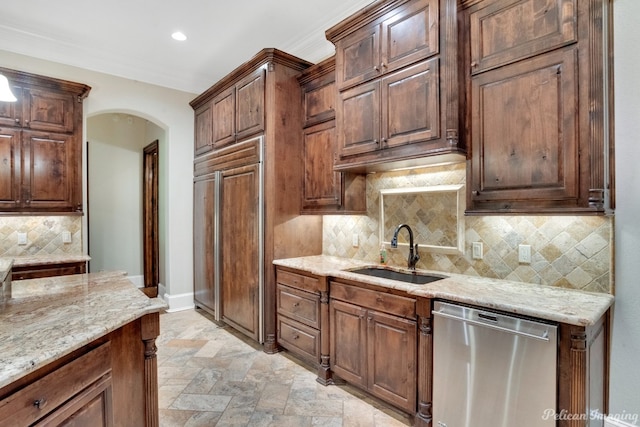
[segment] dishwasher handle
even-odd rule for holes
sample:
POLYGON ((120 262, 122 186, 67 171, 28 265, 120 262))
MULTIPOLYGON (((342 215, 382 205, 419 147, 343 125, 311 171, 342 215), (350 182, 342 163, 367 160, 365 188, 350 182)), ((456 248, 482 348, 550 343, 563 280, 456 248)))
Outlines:
MULTIPOLYGON (((488 320, 496 323, 489 323, 468 318, 440 311, 432 311, 433 315, 458 321, 474 325, 488 328, 512 334, 526 337, 548 342, 550 341, 548 328, 556 328, 552 325, 544 325, 547 328, 541 330, 540 334, 535 334, 512 328, 501 326, 497 324, 498 320, 498 316, 493 314, 489 314, 478 312, 478 317, 488 320)), ((542 326, 543 324, 538 324, 542 326)))

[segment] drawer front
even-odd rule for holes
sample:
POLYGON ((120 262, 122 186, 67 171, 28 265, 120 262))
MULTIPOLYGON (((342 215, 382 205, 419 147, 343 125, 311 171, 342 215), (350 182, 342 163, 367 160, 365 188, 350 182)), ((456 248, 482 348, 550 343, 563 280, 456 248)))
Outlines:
POLYGON ((315 363, 320 363, 320 331, 308 327, 298 322, 279 315, 278 320, 277 336, 278 344, 290 351, 302 357, 315 363))
POLYGON ((111 371, 111 365, 110 342, 103 345, 83 355, 0 401, 0 426, 30 425, 51 412, 68 400, 85 389, 111 371))
POLYGON ((415 299, 362 288, 337 282, 332 281, 330 285, 330 295, 332 299, 337 299, 371 309, 412 319, 416 319, 416 301, 415 299))
POLYGON ((276 276, 277 282, 282 284, 310 292, 316 292, 320 290, 320 281, 317 277, 308 276, 278 269, 276 272, 276 276))
POLYGON ((298 290, 278 283, 277 288, 277 309, 279 314, 285 315, 303 323, 311 327, 316 328, 320 328, 320 303, 318 295, 298 290))

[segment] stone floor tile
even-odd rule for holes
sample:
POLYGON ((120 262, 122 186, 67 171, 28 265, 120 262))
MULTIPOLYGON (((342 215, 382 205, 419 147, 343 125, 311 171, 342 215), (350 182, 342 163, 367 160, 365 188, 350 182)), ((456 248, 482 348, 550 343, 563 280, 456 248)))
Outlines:
POLYGON ((231 396, 202 394, 191 394, 181 393, 168 408, 171 409, 218 412, 224 411, 232 398, 231 396))

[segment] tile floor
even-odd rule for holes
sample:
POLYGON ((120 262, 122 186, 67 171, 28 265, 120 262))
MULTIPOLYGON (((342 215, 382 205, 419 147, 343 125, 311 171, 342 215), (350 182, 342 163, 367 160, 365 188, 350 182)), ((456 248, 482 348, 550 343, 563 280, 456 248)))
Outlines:
POLYGON ((316 374, 285 352, 268 356, 261 348, 229 328, 219 327, 198 310, 188 310, 174 313, 164 313, 160 316, 161 333, 157 340, 159 389, 160 427, 205 426, 308 427, 315 426, 340 427, 391 427, 411 425, 409 418, 378 401, 372 399, 349 385, 322 386, 315 381, 316 374))

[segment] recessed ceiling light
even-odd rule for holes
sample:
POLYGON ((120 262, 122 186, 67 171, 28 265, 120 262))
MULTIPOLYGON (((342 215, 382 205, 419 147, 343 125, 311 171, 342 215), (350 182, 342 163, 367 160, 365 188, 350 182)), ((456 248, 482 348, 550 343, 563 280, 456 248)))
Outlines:
POLYGON ((185 41, 187 38, 185 34, 179 31, 172 33, 172 37, 174 40, 181 41, 185 41))

